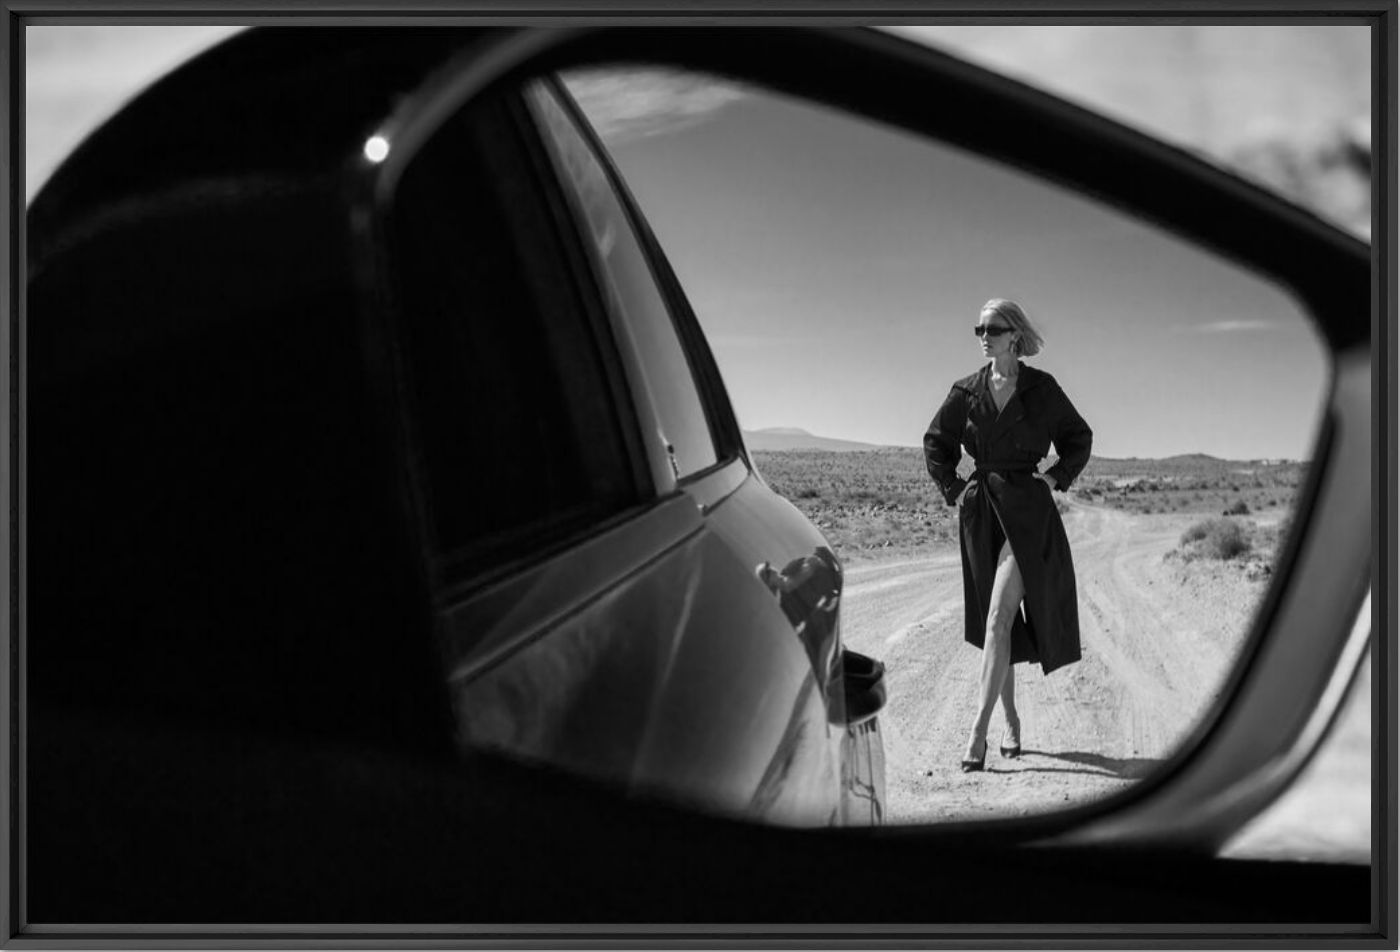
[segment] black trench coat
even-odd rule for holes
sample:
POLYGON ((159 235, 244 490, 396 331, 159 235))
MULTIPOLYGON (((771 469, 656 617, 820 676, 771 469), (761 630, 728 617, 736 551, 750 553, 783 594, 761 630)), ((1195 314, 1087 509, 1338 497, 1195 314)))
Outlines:
POLYGON ((923 437, 927 470, 951 506, 968 482, 955 473, 964 448, 977 464, 959 515, 965 602, 965 638, 979 648, 983 646, 997 560, 1003 541, 1008 538, 1026 586, 1022 613, 1018 613, 1012 626, 1012 662, 1039 662, 1045 674, 1081 658, 1075 577, 1068 541, 1049 487, 1034 475, 1053 442, 1059 458, 1046 472, 1064 492, 1090 459, 1092 432, 1051 374, 1021 363, 1015 391, 999 415, 989 385, 990 366, 955 382, 923 437))

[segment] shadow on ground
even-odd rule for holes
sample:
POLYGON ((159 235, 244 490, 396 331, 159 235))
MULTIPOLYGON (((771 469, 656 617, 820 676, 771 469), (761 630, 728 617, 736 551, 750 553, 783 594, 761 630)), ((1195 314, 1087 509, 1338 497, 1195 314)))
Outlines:
POLYGON ((1042 751, 1026 748, 1017 762, 1019 772, 1029 772, 1076 773, 1125 779, 1137 779, 1145 776, 1164 761, 1160 759, 1146 758, 1115 758, 1095 753, 1074 751, 1042 751), (1075 766, 1041 765, 1037 762, 1046 760, 1059 761, 1075 766))

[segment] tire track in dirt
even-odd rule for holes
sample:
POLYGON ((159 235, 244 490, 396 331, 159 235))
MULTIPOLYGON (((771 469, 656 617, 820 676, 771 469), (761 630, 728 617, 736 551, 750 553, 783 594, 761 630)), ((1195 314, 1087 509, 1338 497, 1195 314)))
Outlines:
POLYGON ((1162 733, 1176 717, 1179 701, 1168 682, 1165 662, 1150 647, 1159 637, 1157 616, 1143 605, 1138 585, 1123 577, 1120 568, 1127 549, 1143 546, 1145 539, 1132 531, 1131 516, 1113 511, 1079 510, 1067 518, 1067 530, 1080 538, 1075 561, 1086 566, 1078 571, 1082 642, 1086 654, 1101 663, 1086 665, 1087 682, 1103 700, 1103 709, 1110 712, 1115 725, 1107 726, 1097 737, 1105 754, 1122 760, 1143 759, 1163 754, 1162 733))
POLYGON ((1016 666, 1016 688, 1024 754, 1018 761, 999 758, 996 745, 1003 729, 999 707, 992 723, 986 772, 962 774, 958 766, 976 703, 982 653, 964 642, 961 564, 957 549, 940 551, 928 559, 858 565, 847 571, 842 634, 847 646, 885 661, 889 702, 881 721, 886 743, 888 814, 891 822, 981 818, 1041 812, 1115 793, 1162 761, 1208 707, 1224 678, 1249 612, 1192 602, 1189 591, 1174 583, 1163 559, 1193 517, 1136 515, 1074 503, 1063 518, 1075 561, 1084 660, 1045 677, 1037 666, 1016 666))
POLYGON ((949 637, 949 632, 961 632, 963 604, 960 556, 954 551, 929 560, 858 567, 847 572, 843 600, 843 636, 846 646, 881 659, 885 664, 888 697, 901 699, 898 714, 881 719, 885 745, 887 781, 887 815, 897 818, 921 814, 930 793, 918 767, 927 750, 946 746, 948 728, 956 723, 958 710, 971 702, 967 692, 971 685, 955 661, 962 640, 949 637))

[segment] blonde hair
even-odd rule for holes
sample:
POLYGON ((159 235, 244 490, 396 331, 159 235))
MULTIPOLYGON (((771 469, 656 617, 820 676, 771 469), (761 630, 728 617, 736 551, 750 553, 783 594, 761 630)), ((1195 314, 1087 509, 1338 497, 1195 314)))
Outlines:
POLYGON ((990 311, 1003 318, 1018 335, 1015 345, 1015 352, 1021 356, 1034 356, 1043 349, 1044 339, 1031 323, 1021 306, 1009 299, 994 298, 986 302, 981 309, 983 313, 990 311))

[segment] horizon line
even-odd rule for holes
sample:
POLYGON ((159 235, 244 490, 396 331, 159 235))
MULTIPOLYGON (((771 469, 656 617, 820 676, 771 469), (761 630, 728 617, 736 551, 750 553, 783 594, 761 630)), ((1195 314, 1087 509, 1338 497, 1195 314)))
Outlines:
MULTIPOLYGON (((1224 462, 1275 461, 1294 463, 1309 463, 1311 458, 1280 456, 1224 457, 1200 451, 1184 451, 1161 456, 1110 456, 1091 453, 1090 460, 1121 461, 1144 460, 1166 460, 1184 457, 1203 457, 1224 462)), ((921 445, 872 443, 864 440, 821 436, 793 427, 768 427, 755 430, 741 429, 747 444, 749 436, 762 434, 804 436, 828 442, 852 444, 875 450, 895 449, 922 451, 921 445)), ((862 450, 832 450, 817 446, 790 448, 819 452, 859 452, 862 450)), ((759 449, 758 452, 782 452, 787 450, 767 450, 759 449)))

